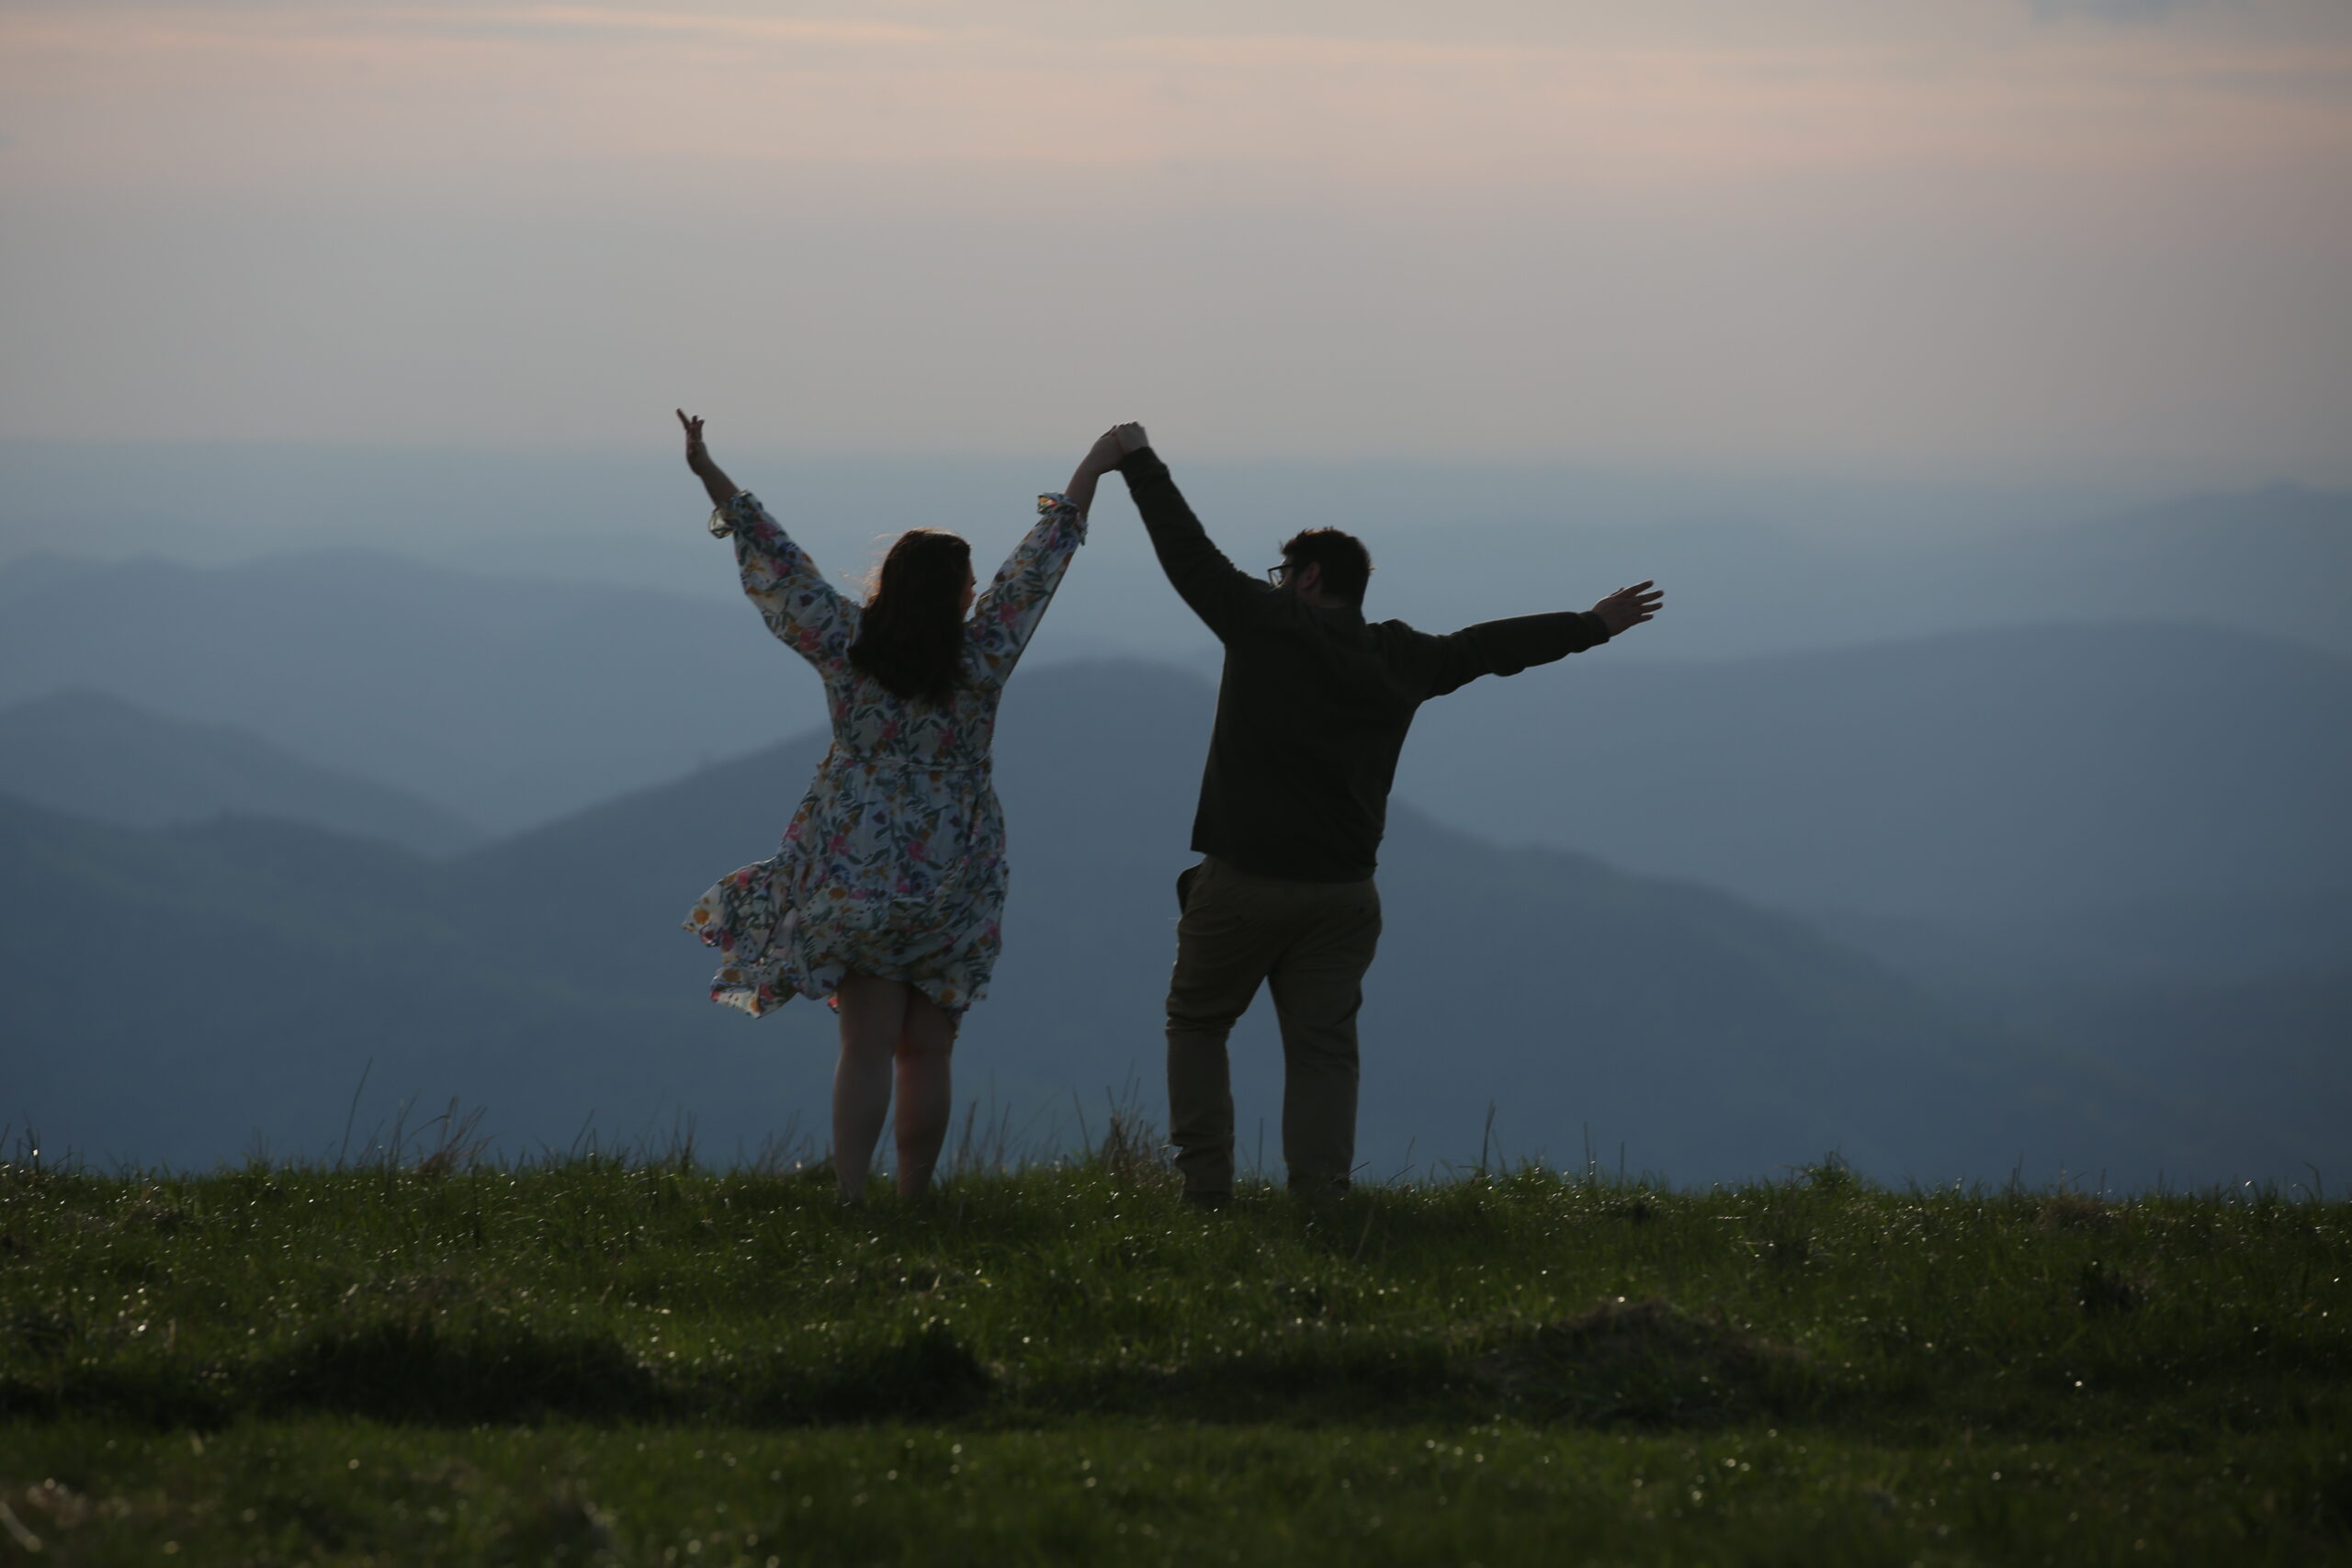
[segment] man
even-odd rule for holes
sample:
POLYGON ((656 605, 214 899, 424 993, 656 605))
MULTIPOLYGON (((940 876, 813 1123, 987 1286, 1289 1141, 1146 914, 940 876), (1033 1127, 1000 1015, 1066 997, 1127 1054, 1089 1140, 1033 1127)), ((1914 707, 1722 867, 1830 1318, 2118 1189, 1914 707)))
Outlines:
POLYGON ((1238 570, 1210 542, 1138 424, 1121 426, 1122 470, 1170 582, 1226 648, 1218 705, 1191 841, 1204 859, 1180 878, 1179 946, 1166 1011, 1170 1132, 1188 1201, 1220 1207, 1232 1190, 1234 1120, 1226 1039, 1263 981, 1271 986, 1286 1059, 1282 1146, 1293 1190, 1317 1199, 1346 1190, 1353 1168, 1361 985, 1382 929, 1374 872, 1396 761, 1418 705, 1486 674, 1507 675, 1594 647, 1656 615, 1663 597, 1648 581, 1613 592, 1589 611, 1521 616, 1433 637, 1395 620, 1368 625, 1360 612, 1372 565, 1362 543, 1338 529, 1311 529, 1290 539, 1265 581, 1238 570))

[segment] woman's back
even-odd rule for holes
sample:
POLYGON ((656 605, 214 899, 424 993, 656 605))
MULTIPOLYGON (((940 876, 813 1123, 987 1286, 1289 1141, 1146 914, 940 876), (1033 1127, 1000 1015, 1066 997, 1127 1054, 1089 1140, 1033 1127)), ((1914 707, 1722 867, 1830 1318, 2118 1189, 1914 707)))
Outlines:
POLYGON ((895 694, 874 675, 847 661, 826 672, 827 698, 836 755, 912 767, 967 769, 986 767, 991 753, 996 712, 1002 685, 977 678, 984 666, 978 655, 968 648, 962 673, 946 703, 895 694))

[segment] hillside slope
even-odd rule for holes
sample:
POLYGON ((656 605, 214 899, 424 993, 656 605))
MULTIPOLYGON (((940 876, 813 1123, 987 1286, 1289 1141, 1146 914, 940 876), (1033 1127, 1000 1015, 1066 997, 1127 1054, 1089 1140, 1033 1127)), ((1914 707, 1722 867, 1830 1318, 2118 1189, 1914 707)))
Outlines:
POLYGON ((102 692, 67 691, 0 710, 0 792, 31 803, 125 826, 162 828, 230 813, 270 817, 376 837, 431 854, 480 842, 481 830, 454 812, 419 795, 337 770, 321 767, 237 727, 173 720, 102 692))
MULTIPOLYGON (((185 720, 237 725, 313 761, 417 794, 500 832, 543 821, 718 754, 746 750, 821 719, 820 691, 741 602, 458 573, 368 551, 281 557, 232 567, 195 568, 154 558, 112 565, 34 558, 0 569, 0 705, 74 690, 101 691, 185 720), (741 667, 774 673, 749 690, 730 674, 741 667)), ((732 581, 725 548, 713 543, 710 568, 720 585, 732 581)))
POLYGON ((1682 666, 1610 659, 1608 649, 1506 681, 1483 681, 1424 708, 1399 774, 1398 793, 1484 834, 1573 847, 1645 874, 1700 879, 1777 906, 1991 923, 2151 902, 2215 906, 2352 890, 2352 660, 2243 634, 2179 626, 2046 627, 1954 634, 1861 649, 1682 666))

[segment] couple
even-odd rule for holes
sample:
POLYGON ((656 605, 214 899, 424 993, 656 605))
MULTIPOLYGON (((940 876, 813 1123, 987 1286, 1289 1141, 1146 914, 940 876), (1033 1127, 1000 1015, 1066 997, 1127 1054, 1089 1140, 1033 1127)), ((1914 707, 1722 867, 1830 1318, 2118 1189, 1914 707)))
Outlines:
POLYGON ((1361 984, 1381 931, 1374 868, 1396 762, 1417 705, 1487 673, 1506 675, 1585 649, 1652 617, 1662 597, 1647 581, 1612 593, 1592 608, 1485 623, 1442 637, 1361 615, 1372 560, 1361 541, 1329 527, 1296 534, 1264 578, 1237 570, 1209 540, 1138 424, 1115 425, 1085 454, 1064 492, 1038 497, 1039 521, 981 592, 963 538, 933 529, 910 529, 891 546, 863 606, 840 595, 752 494, 737 488, 708 456, 701 419, 680 413, 688 463, 712 499, 711 532, 733 538, 743 585, 772 633, 815 666, 825 682, 833 741, 775 858, 730 874, 698 900, 685 924, 723 955, 711 997, 759 1015, 798 995, 831 1001, 842 1039, 832 1103, 833 1159, 842 1199, 859 1201, 897 1082, 898 1190, 910 1198, 926 1192, 951 1119, 951 1054, 962 1013, 984 994, 998 952, 1006 880, 1003 820, 989 774, 996 703, 1079 546, 1100 477, 1122 473, 1172 587, 1225 645, 1224 673, 1191 846, 1205 857, 1179 879, 1178 951, 1166 1009, 1170 1133, 1188 1200, 1216 1207, 1230 1196, 1235 1137, 1226 1038, 1263 982, 1271 985, 1286 1059, 1282 1148, 1293 1189, 1317 1198, 1345 1190, 1353 1168, 1361 984))

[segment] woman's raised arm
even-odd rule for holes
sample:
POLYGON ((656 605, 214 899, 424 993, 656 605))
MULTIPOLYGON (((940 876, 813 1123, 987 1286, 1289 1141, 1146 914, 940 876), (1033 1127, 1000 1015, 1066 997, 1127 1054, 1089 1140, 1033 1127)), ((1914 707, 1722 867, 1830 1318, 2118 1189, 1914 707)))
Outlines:
POLYGON ((704 420, 677 412, 685 433, 687 467, 701 479, 715 507, 711 531, 721 537, 732 535, 742 584, 772 634, 827 674, 845 667, 857 627, 858 613, 825 579, 809 557, 786 534, 752 494, 735 486, 708 455, 703 437, 704 420))
POLYGON ((1082 514, 1090 513, 1100 476, 1115 468, 1126 452, 1142 444, 1142 426, 1129 423, 1113 427, 1097 439, 1080 460, 1062 495, 1082 514))
POLYGON ((1124 452, 1118 426, 1098 438, 1075 469, 1066 492, 1038 496, 1039 521, 1008 558, 986 591, 974 602, 968 635, 978 658, 983 679, 1000 685, 1008 677, 1036 628, 1077 548, 1085 539, 1085 521, 1101 475, 1116 467, 1124 452))
POLYGON ((704 420, 699 416, 686 416, 681 409, 674 412, 685 432, 687 467, 704 482, 714 507, 724 508, 739 491, 709 456, 704 438, 704 420))

